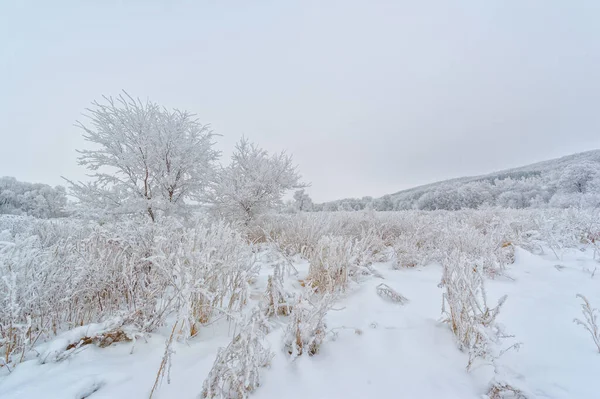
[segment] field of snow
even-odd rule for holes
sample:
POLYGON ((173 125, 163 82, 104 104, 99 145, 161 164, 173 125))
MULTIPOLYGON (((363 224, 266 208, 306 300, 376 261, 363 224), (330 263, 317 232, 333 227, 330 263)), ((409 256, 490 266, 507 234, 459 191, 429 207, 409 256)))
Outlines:
MULTIPOLYGON (((442 272, 441 265, 433 264, 409 269, 393 270, 390 263, 378 263, 373 266, 383 277, 368 276, 358 282, 354 282, 328 313, 326 319, 328 333, 319 353, 312 357, 302 356, 293 361, 283 351, 281 342, 286 316, 272 319, 275 327, 267 336, 268 343, 275 355, 269 368, 263 369, 261 385, 251 396, 257 399, 280 398, 387 398, 392 397, 466 399, 483 397, 494 374, 490 366, 481 365, 466 372, 467 355, 459 350, 449 326, 440 323, 441 290, 438 286, 442 272), (382 281, 409 299, 410 303, 402 305, 384 300, 376 294, 375 288, 382 281)), ((497 320, 515 337, 505 341, 504 347, 520 341, 520 349, 507 351, 499 360, 505 380, 531 398, 591 399, 600 397, 600 356, 588 332, 572 321, 575 317, 582 318, 578 293, 584 294, 594 306, 600 305, 600 276, 593 275, 598 262, 594 260, 592 251, 569 250, 562 252, 560 261, 551 252, 538 256, 517 247, 514 263, 507 268, 507 276, 487 281, 488 299, 493 303, 505 293, 509 296, 497 320)), ((0 399, 43 398, 47 399, 86 398, 143 398, 148 396, 156 378, 169 330, 161 330, 135 343, 118 343, 103 349, 87 344, 62 361, 27 360, 9 374, 4 369, 0 378, 0 399)), ((202 390, 202 384, 213 363, 218 347, 226 346, 231 337, 230 324, 223 319, 202 328, 199 335, 185 343, 175 342, 169 384, 166 377, 154 394, 154 398, 197 398, 202 390)), ((299 275, 286 277, 285 285, 294 292, 302 289, 300 282, 308 272, 308 264, 295 257, 299 275)), ((264 264, 252 289, 252 298, 257 298, 264 291, 271 266, 264 264)), ((37 350, 51 352, 54 342, 41 345, 37 350)), ((68 331, 65 335, 86 335, 89 331, 68 331)))

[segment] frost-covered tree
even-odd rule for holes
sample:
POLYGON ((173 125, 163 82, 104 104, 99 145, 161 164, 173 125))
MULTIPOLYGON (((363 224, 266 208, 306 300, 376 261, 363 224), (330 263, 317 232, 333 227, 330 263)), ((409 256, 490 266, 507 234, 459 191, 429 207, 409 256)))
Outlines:
POLYGON ((345 200, 338 205, 338 211, 354 211, 354 209, 350 201, 346 200, 345 200))
POLYGON ((40 218, 52 218, 65 216, 65 208, 67 203, 66 192, 65 188, 61 186, 52 187, 46 184, 21 182, 12 177, 0 177, 0 214, 7 214, 28 215, 40 218))
POLYGON ((313 211, 313 202, 309 195, 305 193, 305 189, 300 189, 302 190, 297 190, 294 194, 294 204, 295 208, 299 211, 313 211))
POLYGON ((600 164, 593 162, 582 162, 575 164, 571 164, 564 169, 558 180, 558 190, 567 193, 587 193, 589 183, 597 177, 600 170, 600 164))
POLYGON ((523 208, 527 208, 528 204, 522 193, 518 191, 507 191, 502 193, 497 197, 496 204, 501 207, 508 208, 517 208, 515 209, 523 208))
POLYGON ((390 195, 384 195, 383 197, 375 201, 375 209, 379 211, 389 211, 393 210, 393 206, 394 206, 392 199, 390 195))
POLYGON ((94 102, 92 108, 88 109, 89 125, 78 123, 87 141, 93 144, 93 149, 80 151, 79 163, 91 171, 92 182, 86 183, 71 183, 71 193, 86 207, 112 214, 124 214, 145 213, 154 221, 161 216, 185 211, 188 203, 202 193, 214 171, 214 163, 220 154, 213 148, 213 134, 207 126, 200 124, 194 116, 186 111, 169 110, 150 101, 143 102, 124 93, 117 98, 104 97, 106 103, 94 102))
POLYGON ((217 214, 228 219, 241 221, 247 224, 256 216, 280 204, 283 196, 289 190, 305 187, 300 181, 300 176, 293 164, 292 157, 284 152, 277 154, 270 155, 264 150, 242 138, 236 145, 231 164, 223 168, 218 172, 212 185, 205 198, 217 214))

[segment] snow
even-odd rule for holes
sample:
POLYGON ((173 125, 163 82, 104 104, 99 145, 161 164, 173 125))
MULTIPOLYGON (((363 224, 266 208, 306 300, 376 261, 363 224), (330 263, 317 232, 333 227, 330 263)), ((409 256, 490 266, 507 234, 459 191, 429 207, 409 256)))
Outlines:
MULTIPOLYGON (((262 370, 262 385, 251 396, 257 399, 284 398, 386 398, 390 397, 466 399, 482 397, 493 375, 491 366, 475 367, 471 373, 466 372, 467 354, 459 352, 449 327, 439 323, 442 290, 437 286, 441 276, 441 266, 433 264, 413 269, 392 270, 390 263, 373 265, 385 279, 371 277, 354 284, 327 315, 328 338, 314 357, 302 356, 292 362, 283 351, 281 341, 286 318, 273 319, 276 327, 266 338, 275 355, 270 368, 262 370), (411 301, 404 305, 384 300, 376 294, 376 287, 382 281, 411 301)), ((508 298, 497 320, 516 338, 507 340, 506 347, 515 341, 524 343, 518 351, 508 351, 499 360, 510 382, 534 398, 598 398, 600 390, 600 357, 587 331, 573 322, 573 317, 581 318, 580 300, 574 296, 581 292, 596 307, 600 306, 600 277, 591 273, 598 264, 592 257, 592 251, 566 251, 559 261, 552 253, 536 255, 517 248, 515 263, 508 268, 509 277, 486 281, 490 304, 506 293, 508 298)), ((164 351, 167 330, 132 343, 119 343, 106 348, 87 345, 62 361, 41 363, 38 359, 25 361, 9 374, 0 375, 0 399, 42 398, 148 398, 164 351)), ((231 338, 228 323, 223 320, 203 328, 200 334, 187 344, 175 342, 169 384, 164 380, 155 393, 154 398, 197 398, 219 348, 226 346, 231 338)), ((299 281, 307 272, 306 262, 296 264, 300 275, 287 277, 286 286, 300 290, 299 281)), ((47 345, 46 350, 73 340, 84 332, 78 330, 66 333, 47 345)), ((271 268, 264 266, 254 288, 256 297, 263 291, 271 268)))
POLYGON ((573 250, 563 255, 563 260, 557 260, 554 256, 543 259, 520 249, 517 253, 517 260, 511 271, 516 283, 495 281, 488 284, 489 291, 497 295, 504 293, 508 294, 508 300, 499 317, 500 321, 524 344, 518 352, 507 352, 501 360, 514 371, 528 388, 539 398, 599 398, 600 382, 596 377, 600 371, 600 357, 590 336, 582 327, 572 322, 575 317, 582 318, 580 307, 581 302, 576 296, 577 292, 586 295, 594 307, 600 306, 600 281, 598 276, 592 277, 586 270, 593 269, 599 264, 593 261, 591 252, 585 253, 573 250), (563 268, 555 268, 560 264, 563 268))

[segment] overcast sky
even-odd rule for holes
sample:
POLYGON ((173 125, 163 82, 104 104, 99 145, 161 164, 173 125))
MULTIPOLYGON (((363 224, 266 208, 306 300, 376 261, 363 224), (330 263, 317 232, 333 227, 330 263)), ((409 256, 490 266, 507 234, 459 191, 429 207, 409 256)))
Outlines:
POLYGON ((284 149, 293 154, 305 180, 312 183, 308 191, 317 202, 345 197, 378 196, 405 188, 452 177, 485 173, 600 147, 600 0, 398 1, 60 1, 1 0, 0 9, 0 174, 28 181, 61 184, 61 176, 83 179, 85 171, 77 165, 75 149, 86 146, 74 123, 92 100, 124 90, 135 96, 196 113, 220 135, 219 146, 227 159, 235 142, 243 135, 271 151, 284 149))

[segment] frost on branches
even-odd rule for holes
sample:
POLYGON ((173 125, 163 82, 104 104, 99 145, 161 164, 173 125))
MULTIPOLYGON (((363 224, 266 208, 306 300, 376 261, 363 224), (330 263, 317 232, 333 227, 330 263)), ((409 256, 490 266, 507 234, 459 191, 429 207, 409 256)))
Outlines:
POLYGON ((79 163, 92 172, 93 181, 88 183, 71 183, 71 192, 87 210, 93 210, 97 214, 127 214, 144 213, 154 221, 162 216, 180 213, 186 211, 186 201, 193 199, 203 192, 214 170, 214 163, 218 157, 218 152, 213 149, 213 135, 207 126, 201 125, 191 113, 178 110, 169 110, 149 101, 144 103, 126 93, 117 98, 105 97, 106 104, 94 102, 93 108, 88 109, 89 125, 79 124, 86 140, 94 144, 97 149, 80 151, 79 163))
POLYGON ((247 225, 258 215, 269 209, 281 204, 281 200, 286 191, 304 186, 300 181, 300 177, 292 161, 292 157, 284 153, 270 155, 264 150, 242 138, 236 146, 230 165, 219 171, 205 199, 211 204, 215 213, 229 220, 240 221, 247 225))
POLYGON ((239 331, 227 347, 219 349, 216 359, 203 385, 202 398, 235 399, 245 398, 260 385, 260 369, 269 365, 273 355, 269 349, 265 347, 263 343, 264 337, 269 328, 268 324, 259 308, 255 308, 240 326, 239 331))

